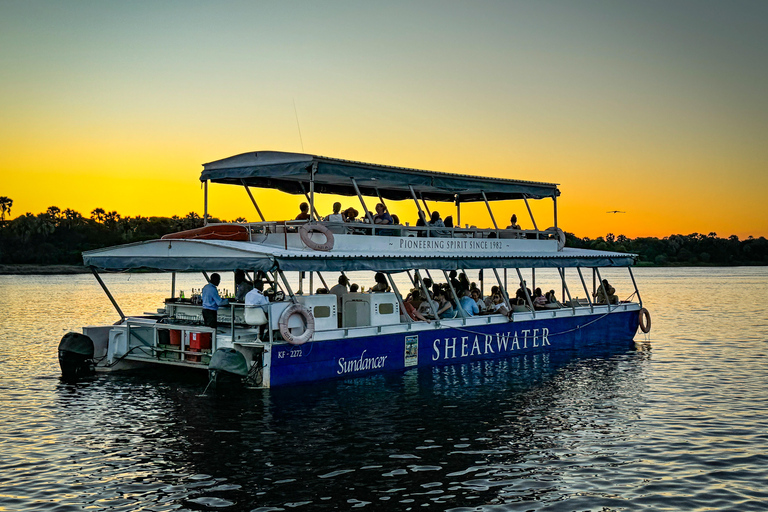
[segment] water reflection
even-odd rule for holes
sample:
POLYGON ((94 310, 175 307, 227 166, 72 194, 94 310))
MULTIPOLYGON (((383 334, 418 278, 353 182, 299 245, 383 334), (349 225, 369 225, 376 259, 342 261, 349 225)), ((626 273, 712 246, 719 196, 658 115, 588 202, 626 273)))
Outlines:
POLYGON ((80 385, 59 384, 56 402, 57 413, 69 417, 70 447, 77 455, 79 474, 92 475, 86 486, 98 488, 98 505, 116 510, 141 504, 179 504, 193 508, 222 508, 247 511, 259 506, 291 507, 310 502, 314 508, 341 509, 377 504, 397 508, 431 505, 441 508, 487 503, 538 500, 561 495, 565 475, 550 463, 584 455, 587 443, 598 454, 600 439, 621 440, 626 419, 637 414, 625 391, 639 387, 645 356, 629 351, 596 347, 583 354, 545 354, 426 369, 369 378, 271 390, 252 390, 234 396, 200 395, 200 384, 177 377, 159 379, 142 376, 108 376, 80 385))

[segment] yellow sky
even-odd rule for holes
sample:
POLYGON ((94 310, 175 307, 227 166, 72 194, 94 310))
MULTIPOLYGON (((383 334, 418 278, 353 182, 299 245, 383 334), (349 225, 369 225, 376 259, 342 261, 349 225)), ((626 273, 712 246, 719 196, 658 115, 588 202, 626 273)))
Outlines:
MULTIPOLYGON (((356 2, 303 3, 203 2, 5 2, 0 5, 0 195, 14 199, 12 216, 40 212, 53 205, 86 214, 98 207, 133 216, 202 213, 201 164, 250 150, 292 151, 430 170, 559 183, 562 195, 558 201, 559 226, 578 235, 596 237, 611 232, 632 237, 715 232, 720 236, 768 236, 768 143, 768 66, 768 4, 757 2, 575 2, 391 2, 379 5, 356 2)), ((210 213, 225 219, 258 217, 241 189, 213 186, 210 213)), ((303 198, 258 190, 256 199, 269 219, 292 218, 303 198)), ((516 211, 524 227, 531 227, 523 202, 492 205, 501 225, 516 211)), ((483 204, 462 208, 462 224, 491 225, 483 204)), ((551 201, 540 201, 535 211, 540 228, 552 225, 551 201)), ((416 220, 413 205, 391 205, 403 220, 416 220)), ((336 198, 323 198, 317 208, 325 215, 336 198)), ((448 204, 437 207, 443 215, 455 214, 448 204)), ((344 205, 358 206, 355 198, 343 198, 344 205)))

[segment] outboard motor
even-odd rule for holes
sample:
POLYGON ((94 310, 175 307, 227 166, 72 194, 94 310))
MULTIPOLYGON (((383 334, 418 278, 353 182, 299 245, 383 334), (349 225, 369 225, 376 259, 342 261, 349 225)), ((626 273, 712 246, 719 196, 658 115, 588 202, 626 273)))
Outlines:
POLYGON ((76 380, 84 376, 91 375, 95 372, 95 365, 93 360, 94 354, 94 344, 90 337, 76 332, 69 332, 63 336, 58 348, 59 360, 63 378, 67 380, 76 380))
POLYGON ((214 353, 208 366, 209 376, 210 381, 219 390, 221 390, 241 387, 244 379, 248 374, 247 362, 244 356, 236 350, 231 348, 220 348, 214 353))

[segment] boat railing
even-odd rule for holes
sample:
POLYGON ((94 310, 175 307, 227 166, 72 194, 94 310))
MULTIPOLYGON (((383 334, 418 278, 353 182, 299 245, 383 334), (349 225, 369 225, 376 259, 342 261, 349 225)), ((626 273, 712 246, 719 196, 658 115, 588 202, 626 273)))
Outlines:
POLYGON ((287 221, 272 221, 241 223, 231 223, 244 226, 248 231, 250 241, 259 241, 255 236, 260 235, 295 233, 305 224, 325 226, 331 232, 335 234, 366 235, 410 237, 451 238, 504 239, 557 240, 559 235, 557 231, 551 228, 544 230, 521 230, 486 228, 478 228, 474 226, 456 227, 412 226, 408 224, 387 225, 371 224, 364 222, 343 222, 321 221, 291 220, 287 221))

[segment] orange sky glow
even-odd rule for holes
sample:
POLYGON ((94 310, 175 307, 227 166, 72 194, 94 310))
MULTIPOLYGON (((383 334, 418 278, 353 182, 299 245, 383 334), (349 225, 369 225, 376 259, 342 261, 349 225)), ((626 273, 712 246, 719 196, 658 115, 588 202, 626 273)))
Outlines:
MULTIPOLYGON (((98 207, 127 216, 171 216, 203 211, 203 194, 199 179, 203 163, 252 150, 288 151, 436 171, 559 183, 558 225, 567 231, 592 238, 610 233, 632 237, 714 232, 721 236, 768 236, 768 145, 764 141, 768 128, 768 3, 745 1, 727 2, 507 2, 495 3, 389 2, 260 3, 242 2, 47 2, 5 1, 0 6, 0 195, 13 199, 12 217, 54 206, 76 210, 87 216, 98 207)), ((221 218, 259 220, 246 194, 240 187, 211 186, 210 213, 221 218)), ((303 197, 255 189, 256 200, 269 221, 293 218, 303 197)), ((524 229, 533 227, 523 201, 491 204, 499 224, 505 227, 516 212, 524 229)), ((492 226, 484 204, 462 206, 461 224, 492 226)), ((551 199, 531 203, 540 229, 553 224, 551 199)), ((413 202, 389 203, 403 222, 417 220, 413 202)), ((338 197, 320 197, 317 209, 324 216, 338 197)), ((432 205, 444 216, 457 214, 452 204, 432 205)), ((344 197, 341 203, 361 210, 358 199, 344 197)))

